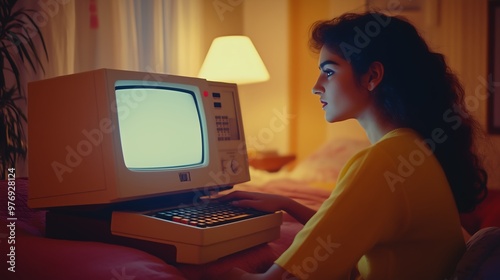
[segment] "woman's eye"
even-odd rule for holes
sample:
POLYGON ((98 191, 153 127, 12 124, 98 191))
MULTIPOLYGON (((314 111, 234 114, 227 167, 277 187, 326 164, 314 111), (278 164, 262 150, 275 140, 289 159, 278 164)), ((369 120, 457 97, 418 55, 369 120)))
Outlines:
POLYGON ((334 71, 326 69, 322 71, 326 74, 327 78, 328 77, 332 76, 334 73, 334 71))

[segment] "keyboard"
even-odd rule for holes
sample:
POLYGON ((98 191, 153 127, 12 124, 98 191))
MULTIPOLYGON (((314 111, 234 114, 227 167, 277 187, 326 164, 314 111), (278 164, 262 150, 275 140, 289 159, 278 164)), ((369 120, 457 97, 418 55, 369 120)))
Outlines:
POLYGON ((216 226, 268 214, 268 213, 252 209, 245 209, 226 203, 211 203, 206 205, 194 206, 157 211, 149 214, 150 216, 175 222, 202 228, 216 226))
POLYGON ((248 209, 239 208, 227 203, 209 203, 204 205, 188 206, 178 208, 162 209, 140 212, 113 211, 111 221, 111 232, 115 235, 173 245, 176 247, 176 261, 180 263, 201 264, 210 262, 231 254, 254 246, 272 241, 279 238, 282 219, 282 212, 269 213, 248 209))

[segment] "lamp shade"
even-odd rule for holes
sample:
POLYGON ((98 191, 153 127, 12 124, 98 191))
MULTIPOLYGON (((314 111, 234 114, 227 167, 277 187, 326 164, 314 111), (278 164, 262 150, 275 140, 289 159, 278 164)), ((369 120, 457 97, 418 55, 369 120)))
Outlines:
POLYGON ((238 84, 245 84, 261 82, 265 81, 269 79, 269 74, 265 66, 256 49, 249 38, 245 36, 225 36, 214 39, 201 68, 198 76, 210 80, 217 81, 230 82, 238 84))

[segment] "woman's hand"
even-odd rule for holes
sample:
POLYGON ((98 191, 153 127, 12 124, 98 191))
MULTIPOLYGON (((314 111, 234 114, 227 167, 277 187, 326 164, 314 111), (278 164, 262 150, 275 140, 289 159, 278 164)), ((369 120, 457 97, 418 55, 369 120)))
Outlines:
POLYGON ((235 191, 220 197, 215 200, 223 202, 229 201, 234 205, 238 207, 247 208, 251 208, 262 211, 267 212, 274 212, 282 210, 286 210, 287 205, 291 203, 291 199, 290 198, 278 195, 253 192, 235 191))
POLYGON ((230 201, 233 205, 244 208, 251 208, 266 212, 274 212, 282 210, 286 212, 296 219, 299 223, 305 224, 315 213, 315 211, 303 205, 288 197, 272 194, 261 193, 255 192, 235 191, 233 192, 215 199, 222 202, 230 201))

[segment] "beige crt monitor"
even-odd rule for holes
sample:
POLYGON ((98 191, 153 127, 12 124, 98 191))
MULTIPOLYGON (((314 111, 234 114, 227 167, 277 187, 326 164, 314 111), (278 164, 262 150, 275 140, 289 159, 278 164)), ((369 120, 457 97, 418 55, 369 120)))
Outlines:
POLYGON ((200 78, 107 69, 91 71, 41 80, 29 83, 28 88, 29 194, 29 206, 35 208, 103 204, 184 192, 207 192, 213 189, 223 189, 249 180, 248 163, 237 88, 235 84, 208 81, 200 78))

